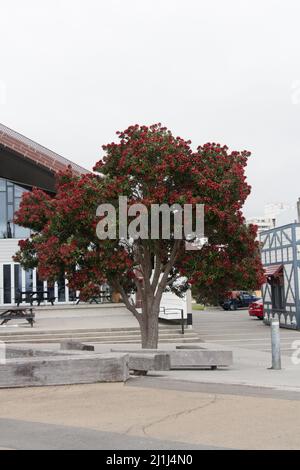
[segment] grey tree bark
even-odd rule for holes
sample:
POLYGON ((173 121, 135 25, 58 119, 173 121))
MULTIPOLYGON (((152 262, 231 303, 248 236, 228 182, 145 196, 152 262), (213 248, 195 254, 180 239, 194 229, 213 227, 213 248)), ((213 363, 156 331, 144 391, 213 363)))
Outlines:
POLYGON ((154 270, 152 270, 152 264, 150 252, 145 245, 138 245, 138 249, 135 250, 135 258, 141 274, 141 278, 135 280, 136 287, 141 299, 141 314, 130 300, 120 281, 115 281, 115 286, 121 294, 123 301, 128 309, 134 316, 137 320, 139 324, 141 332, 141 340, 142 348, 153 349, 157 349, 159 337, 159 313, 162 296, 167 286, 172 280, 170 277, 170 273, 173 267, 177 257, 181 240, 175 240, 170 254, 167 263, 163 264, 157 256, 154 270))

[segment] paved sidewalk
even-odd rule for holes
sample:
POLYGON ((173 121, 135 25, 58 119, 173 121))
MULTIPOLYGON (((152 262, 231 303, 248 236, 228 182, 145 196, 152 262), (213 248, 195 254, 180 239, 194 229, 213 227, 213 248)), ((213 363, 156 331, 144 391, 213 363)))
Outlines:
POLYGON ((139 327, 138 322, 123 304, 108 304, 98 304, 87 305, 81 304, 77 305, 46 307, 35 307, 36 317, 36 322, 33 329, 27 322, 21 321, 11 321, 5 326, 0 326, 0 334, 24 332, 30 333, 35 332, 53 330, 91 329, 112 328, 118 328, 139 327))
POLYGON ((94 384, 87 385, 0 390, 0 447, 13 448, 45 448, 49 438, 48 448, 104 448, 115 449, 126 448, 130 449, 151 448, 196 448, 271 449, 300 449, 299 425, 300 415, 300 401, 230 394, 210 393, 195 391, 175 390, 116 384, 94 384))
POLYGON ((139 450, 149 450, 153 449, 162 450, 213 450, 220 449, 212 446, 196 445, 174 441, 154 439, 145 437, 133 436, 129 436, 121 433, 101 431, 83 427, 58 425, 13 419, 4 419, 0 418, 0 450, 76 450, 126 450, 130 449, 139 450))
MULTIPOLYGON (((258 387, 268 387, 280 390, 288 390, 300 392, 300 365, 294 365, 289 357, 282 357, 282 370, 278 371, 269 369, 271 365, 271 355, 265 352, 238 348, 230 348, 226 345, 212 343, 200 343, 199 345, 208 349, 220 350, 221 349, 233 351, 233 365, 232 367, 215 370, 175 370, 164 372, 151 372, 150 376, 156 376, 161 378, 161 380, 173 380, 203 383, 209 383, 243 385, 258 387)), ((110 351, 110 348, 119 349, 140 349, 140 345, 104 345, 96 344, 94 349, 98 352, 110 351)), ((176 344, 160 344, 160 349, 175 349, 176 344)))
MULTIPOLYGON (((223 384, 256 387, 261 387, 274 389, 291 391, 300 393, 300 365, 294 365, 289 357, 282 356, 282 370, 270 370, 271 362, 271 354, 266 352, 236 348, 230 348, 233 353, 233 366, 216 370, 176 370, 160 372, 149 372, 148 376, 155 377, 159 377, 161 381, 182 381, 200 383, 223 384)), ((140 344, 105 344, 95 343, 95 352, 100 353, 110 352, 112 349, 127 350, 141 350, 140 344)), ((229 350, 227 345, 212 343, 198 343, 197 345, 207 349, 224 350, 229 350)), ((35 347, 55 350, 59 349, 60 345, 56 343, 52 344, 35 344, 35 347)), ((160 343, 158 348, 166 350, 175 349, 180 343, 166 344, 168 343, 160 343)))
MULTIPOLYGON (((239 348, 267 352, 271 354, 271 344, 270 327, 265 325, 261 320, 249 316, 247 308, 235 311, 225 311, 220 308, 208 308, 203 311, 193 311, 193 325, 195 330, 204 341, 217 344, 221 343, 228 348, 239 348)), ((293 341, 300 341, 300 331, 280 328, 281 346, 281 351, 283 356, 290 356, 295 352, 293 341)))

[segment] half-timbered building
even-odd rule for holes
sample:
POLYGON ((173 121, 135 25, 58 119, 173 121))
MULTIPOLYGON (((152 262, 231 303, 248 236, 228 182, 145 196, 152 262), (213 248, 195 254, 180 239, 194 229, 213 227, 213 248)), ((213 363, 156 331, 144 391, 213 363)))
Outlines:
POLYGON ((266 278, 266 282, 263 286, 264 320, 268 325, 272 317, 278 317, 281 327, 300 329, 300 302, 299 293, 300 271, 300 223, 293 223, 288 225, 271 229, 260 234, 261 249, 262 261, 265 268, 266 278))

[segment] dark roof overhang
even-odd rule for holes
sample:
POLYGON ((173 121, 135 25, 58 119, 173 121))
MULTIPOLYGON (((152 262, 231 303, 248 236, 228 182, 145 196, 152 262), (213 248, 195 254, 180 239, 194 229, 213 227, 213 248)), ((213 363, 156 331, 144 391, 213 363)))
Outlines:
POLYGON ((74 173, 79 175, 88 173, 90 171, 78 165, 56 153, 15 131, 1 124, 0 125, 0 145, 21 156, 33 162, 34 164, 45 168, 51 172, 56 173, 63 171, 70 165, 74 173))

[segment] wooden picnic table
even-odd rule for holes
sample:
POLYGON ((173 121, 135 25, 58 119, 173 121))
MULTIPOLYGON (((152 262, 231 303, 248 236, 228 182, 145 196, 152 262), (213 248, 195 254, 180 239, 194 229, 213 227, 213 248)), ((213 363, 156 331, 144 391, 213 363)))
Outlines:
POLYGON ((0 312, 0 322, 2 319, 1 325, 5 325, 8 321, 13 320, 25 319, 31 326, 32 328, 35 321, 35 313, 33 308, 17 307, 12 307, 0 312))
MULTIPOLYGON (((90 305, 91 304, 94 303, 99 304, 105 302, 109 302, 112 300, 112 296, 110 292, 106 291, 103 291, 96 295, 91 297, 89 300, 90 305)), ((76 305, 78 305, 79 304, 81 300, 80 295, 79 297, 75 297, 74 300, 76 300, 76 305)))
POLYGON ((37 302, 38 306, 44 301, 46 301, 50 302, 53 307, 55 300, 55 296, 47 291, 20 291, 17 296, 16 301, 18 307, 22 302, 29 303, 31 304, 29 305, 33 305, 34 302, 37 302))

